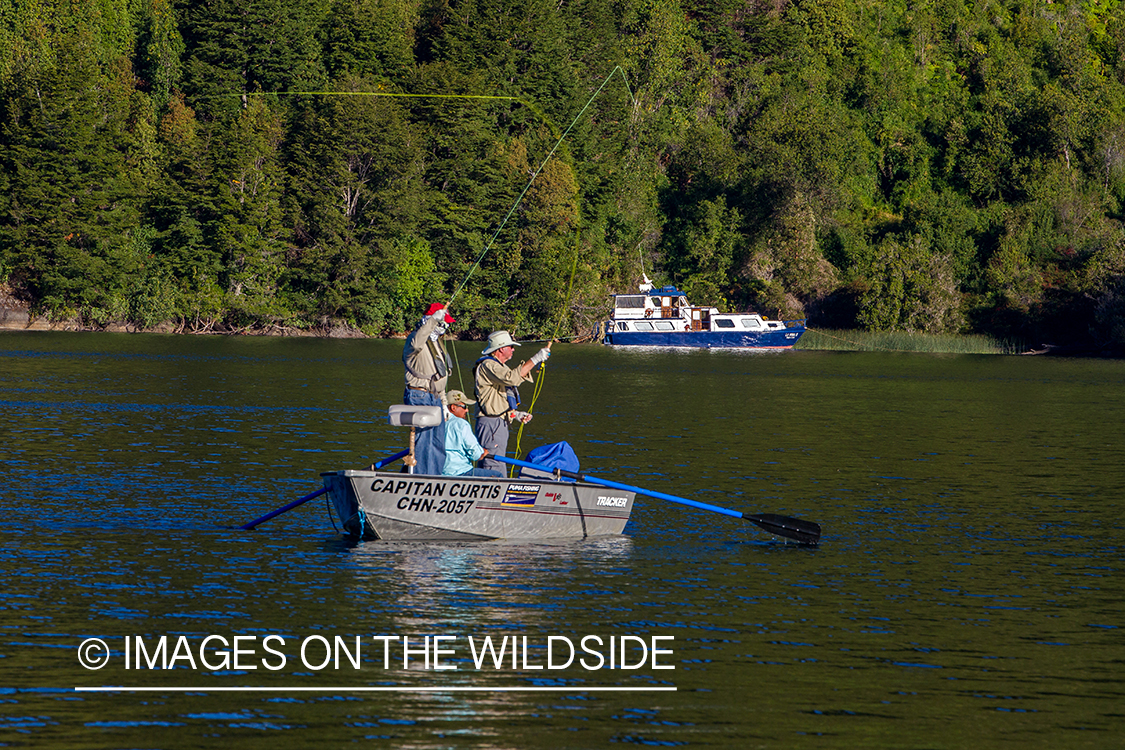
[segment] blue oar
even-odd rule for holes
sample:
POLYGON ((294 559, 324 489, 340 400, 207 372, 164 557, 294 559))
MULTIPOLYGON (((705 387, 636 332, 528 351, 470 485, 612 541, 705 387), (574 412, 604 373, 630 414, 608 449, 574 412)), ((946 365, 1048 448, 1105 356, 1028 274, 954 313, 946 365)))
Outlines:
MULTIPOLYGON (((323 487, 322 488, 271 512, 240 527, 243 530, 252 530, 258 525, 264 522, 284 513, 326 493, 328 488, 323 487)), ((383 459, 372 465, 371 470, 375 470, 404 457, 410 453, 409 449, 383 459)))
POLYGON ((730 516, 747 520, 775 535, 790 538, 807 545, 818 545, 822 528, 816 523, 795 518, 773 514, 746 514, 721 507, 672 495, 565 470, 555 469, 500 455, 491 455, 491 459, 517 466, 525 467, 582 481, 589 483, 636 493, 730 516))

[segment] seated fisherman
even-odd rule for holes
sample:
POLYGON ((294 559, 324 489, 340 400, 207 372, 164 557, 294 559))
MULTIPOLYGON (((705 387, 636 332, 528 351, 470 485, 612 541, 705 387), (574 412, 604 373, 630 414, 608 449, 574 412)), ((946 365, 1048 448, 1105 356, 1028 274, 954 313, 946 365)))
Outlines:
POLYGON ((446 393, 446 400, 450 414, 446 422, 445 445, 445 461, 442 474, 449 476, 467 476, 502 477, 503 473, 497 470, 476 468, 473 463, 488 455, 488 451, 480 446, 467 419, 468 406, 476 403, 459 390, 453 390, 446 393))

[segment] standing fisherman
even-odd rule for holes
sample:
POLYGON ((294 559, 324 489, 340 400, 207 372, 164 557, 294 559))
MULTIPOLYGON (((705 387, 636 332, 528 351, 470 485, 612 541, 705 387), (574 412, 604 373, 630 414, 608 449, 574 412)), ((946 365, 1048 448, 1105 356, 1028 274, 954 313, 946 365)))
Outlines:
MULTIPOLYGON (((445 388, 451 364, 443 336, 448 331, 448 325, 456 321, 446 311, 443 304, 435 303, 429 306, 424 317, 406 339, 403 352, 405 376, 404 405, 440 406, 444 421, 446 412, 444 401, 445 388)), ((445 421, 435 427, 418 428, 415 439, 415 457, 417 461, 417 474, 442 475, 445 459, 445 421)))
MULTIPOLYGON (((478 417, 476 425, 476 436, 480 444, 491 455, 505 455, 509 434, 509 424, 513 419, 526 423, 530 421, 532 414, 517 410, 520 400, 517 386, 525 382, 532 382, 531 371, 535 366, 546 361, 550 355, 550 343, 514 370, 506 364, 514 354, 514 347, 519 346, 506 331, 497 331, 490 334, 482 356, 474 366, 474 389, 478 404, 478 417)), ((505 465, 487 456, 481 462, 481 468, 504 471, 505 465)))

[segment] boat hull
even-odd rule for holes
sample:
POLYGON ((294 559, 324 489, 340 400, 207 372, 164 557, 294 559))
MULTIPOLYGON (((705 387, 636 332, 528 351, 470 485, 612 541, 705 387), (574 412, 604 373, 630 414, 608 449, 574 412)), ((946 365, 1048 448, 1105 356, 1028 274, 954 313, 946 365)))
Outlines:
POLYGON ((683 347, 706 348, 740 348, 785 349, 793 347, 804 332, 803 328, 778 329, 760 332, 750 331, 678 331, 656 332, 614 331, 606 333, 605 344, 616 346, 683 347))
POLYGON ((633 508, 634 494, 589 484, 530 478, 445 477, 356 470, 342 470, 321 475, 338 518, 347 534, 368 539, 462 541, 504 539, 554 539, 621 534, 633 508))

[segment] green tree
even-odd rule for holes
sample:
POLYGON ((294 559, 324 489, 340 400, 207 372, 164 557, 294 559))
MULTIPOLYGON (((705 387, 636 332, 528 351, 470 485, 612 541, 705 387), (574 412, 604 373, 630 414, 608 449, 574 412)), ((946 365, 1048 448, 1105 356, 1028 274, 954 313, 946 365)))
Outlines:
POLYGON ((181 29, 186 47, 184 82, 188 101, 201 112, 230 118, 239 107, 246 107, 248 95, 260 92, 308 91, 318 88, 324 80, 320 41, 323 21, 329 5, 328 0, 214 0, 204 3, 176 0, 177 16, 183 20, 181 29))
POLYGON ((7 187, 0 224, 0 243, 16 285, 35 302, 35 307, 58 317, 80 314, 93 323, 102 324, 120 312, 122 276, 130 270, 117 263, 117 255, 129 232, 139 224, 140 173, 144 165, 128 160, 126 145, 137 141, 130 131, 132 76, 126 58, 102 59, 114 50, 102 42, 119 38, 99 28, 105 16, 92 13, 69 18, 75 24, 55 50, 50 66, 21 68, 11 80, 13 92, 4 96, 2 169, 7 187))
POLYGON ((186 48, 180 32, 172 0, 147 0, 147 16, 144 20, 138 46, 138 74, 144 78, 158 111, 162 111, 168 104, 174 89, 179 86, 182 74, 182 57, 186 48))
POLYGON ((959 332, 964 324, 964 318, 950 260, 945 257, 931 254, 925 241, 918 236, 901 243, 894 238, 887 238, 880 244, 867 277, 870 285, 860 298, 861 312, 857 321, 869 331, 896 330, 911 332, 944 333, 959 332))
POLYGON ((298 231, 286 281, 290 292, 306 299, 319 300, 320 304, 298 304, 320 317, 346 319, 366 328, 377 327, 393 308, 395 264, 401 246, 414 247, 419 240, 418 231, 430 193, 423 181, 426 131, 413 123, 402 100, 362 95, 376 86, 371 79, 349 78, 340 81, 341 95, 311 98, 290 125, 286 161, 290 166, 291 210, 298 231))
POLYGON ((327 20, 325 44, 325 63, 328 73, 335 77, 346 75, 367 77, 392 88, 400 88, 411 81, 415 71, 414 49, 420 4, 417 0, 334 0, 327 20))
POLYGON ((281 311, 276 306, 277 282, 283 271, 286 248, 284 228, 281 223, 280 198, 284 180, 279 155, 282 136, 281 118, 260 97, 251 98, 248 106, 223 134, 221 145, 216 148, 214 187, 218 212, 213 230, 216 249, 222 256, 221 283, 234 313, 232 324, 237 326, 274 321, 281 311))
POLYGON ((550 160, 531 185, 522 206, 517 237, 514 244, 518 247, 519 264, 512 275, 511 294, 518 295, 518 308, 525 313, 538 335, 549 335, 558 321, 571 282, 570 270, 574 256, 574 244, 579 227, 578 186, 574 170, 561 160, 550 160))
POLYGON ((702 200, 686 211, 678 224, 670 227, 665 240, 672 245, 668 252, 669 263, 666 269, 696 304, 714 304, 726 309, 731 284, 729 275, 738 244, 741 240, 741 216, 737 210, 728 208, 724 197, 720 196, 713 200, 702 200))
POLYGON ((222 317, 223 297, 220 281, 223 265, 222 253, 215 243, 213 230, 217 222, 218 198, 213 188, 213 153, 193 109, 185 104, 181 94, 171 98, 158 130, 161 157, 159 177, 149 194, 146 215, 157 233, 151 240, 153 253, 177 290, 175 318, 185 328, 191 330, 208 330, 222 317))

